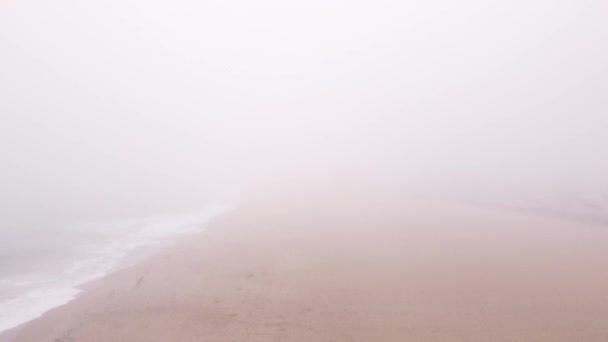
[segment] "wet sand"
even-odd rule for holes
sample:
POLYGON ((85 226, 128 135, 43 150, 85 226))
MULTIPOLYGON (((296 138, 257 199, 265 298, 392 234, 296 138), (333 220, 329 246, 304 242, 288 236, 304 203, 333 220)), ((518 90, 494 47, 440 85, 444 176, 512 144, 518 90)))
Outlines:
POLYGON ((309 193, 289 196, 276 196, 243 204, 241 209, 218 220, 204 233, 191 238, 139 265, 112 274, 69 304, 55 309, 23 327, 14 341, 90 342, 221 341, 279 341, 284 342, 341 341, 451 341, 548 341, 608 341, 608 228, 579 223, 471 207, 412 200, 395 195, 350 190, 341 196, 309 193))

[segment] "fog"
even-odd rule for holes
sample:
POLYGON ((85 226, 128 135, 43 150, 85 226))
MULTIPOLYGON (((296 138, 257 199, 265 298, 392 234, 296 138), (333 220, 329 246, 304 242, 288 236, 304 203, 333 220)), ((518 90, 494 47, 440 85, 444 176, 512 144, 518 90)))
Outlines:
POLYGON ((3 229, 54 222, 123 217, 194 210, 223 191, 286 177, 363 177, 422 188, 477 189, 487 187, 605 187, 608 168, 608 89, 607 2, 598 0, 568 1, 447 1, 359 1, 315 0, 295 2, 272 0, 147 1, 137 0, 73 1, 12 0, 0 2, 0 201, 3 229))

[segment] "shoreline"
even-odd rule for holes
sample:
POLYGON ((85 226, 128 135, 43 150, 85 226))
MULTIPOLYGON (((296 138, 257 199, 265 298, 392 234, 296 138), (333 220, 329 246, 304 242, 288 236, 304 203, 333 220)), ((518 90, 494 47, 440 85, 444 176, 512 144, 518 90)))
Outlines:
POLYGON ((251 341, 370 340, 477 341, 500 340, 553 341, 603 341, 608 339, 608 330, 603 323, 608 317, 608 300, 602 293, 608 282, 608 273, 603 266, 608 259, 608 232, 582 229, 583 224, 469 207, 440 207, 436 204, 396 201, 398 197, 371 194, 365 198, 309 196, 247 204, 243 209, 218 218, 204 231, 132 267, 110 274, 68 304, 51 310, 38 319, 25 324, 11 341, 50 341, 67 337, 77 341, 127 340, 132 341, 195 341, 205 338, 215 341, 247 340, 251 341))
MULTIPOLYGON (((106 239, 99 242, 89 241, 82 244, 100 248, 105 252, 97 254, 82 252, 79 258, 66 261, 54 272, 32 282, 30 287, 3 302, 2 329, 0 333, 0 342, 12 331, 42 316, 51 310, 68 304, 111 274, 138 264, 152 256, 172 247, 190 236, 202 233, 210 221, 233 210, 232 206, 210 203, 205 210, 194 214, 155 216, 110 222, 95 222, 88 225, 127 228, 127 232, 112 239, 106 239)), ((17 283, 21 278, 16 274, 17 283)))

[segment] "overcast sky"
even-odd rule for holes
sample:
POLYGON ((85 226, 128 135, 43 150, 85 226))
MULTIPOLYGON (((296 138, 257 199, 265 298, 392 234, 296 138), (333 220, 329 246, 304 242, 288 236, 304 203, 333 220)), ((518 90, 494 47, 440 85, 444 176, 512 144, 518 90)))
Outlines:
POLYGON ((246 176, 268 175, 271 170, 365 173, 419 183, 438 181, 475 181, 568 184, 604 183, 608 168, 608 1, 513 0, 347 1, 224 0, 196 1, 123 0, 81 1, 7 0, 0 2, 0 204, 7 220, 84 217, 192 209, 205 201, 213 192, 246 176))

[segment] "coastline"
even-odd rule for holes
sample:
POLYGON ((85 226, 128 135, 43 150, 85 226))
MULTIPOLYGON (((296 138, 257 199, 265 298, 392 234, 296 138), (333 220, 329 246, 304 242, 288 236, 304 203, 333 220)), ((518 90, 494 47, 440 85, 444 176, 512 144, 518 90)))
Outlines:
POLYGON ((38 260, 38 264, 52 264, 53 268, 47 272, 35 272, 16 274, 11 278, 2 278, 2 287, 0 309, 0 341, 11 331, 42 315, 52 309, 69 303, 106 276, 124 268, 140 263, 148 257, 168 248, 188 236, 204 231, 208 222, 230 211, 230 206, 211 203, 199 213, 168 216, 153 216, 109 222, 96 222, 82 223, 82 230, 73 229, 75 234, 89 234, 90 239, 75 239, 65 247, 65 254, 73 253, 69 258, 55 259, 49 254, 46 260, 38 260), (109 229, 104 233, 102 228, 109 229), (13 293, 7 292, 12 289, 13 293))
POLYGON ((388 194, 368 193, 346 195, 313 194, 248 203, 240 210, 218 218, 202 233, 187 239, 139 264, 111 274, 70 302, 24 325, 11 341, 135 341, 301 341, 324 340, 347 341, 513 341, 608 341, 608 299, 603 292, 608 286, 608 232, 579 223, 462 206, 442 206, 435 203, 415 201, 388 194))

